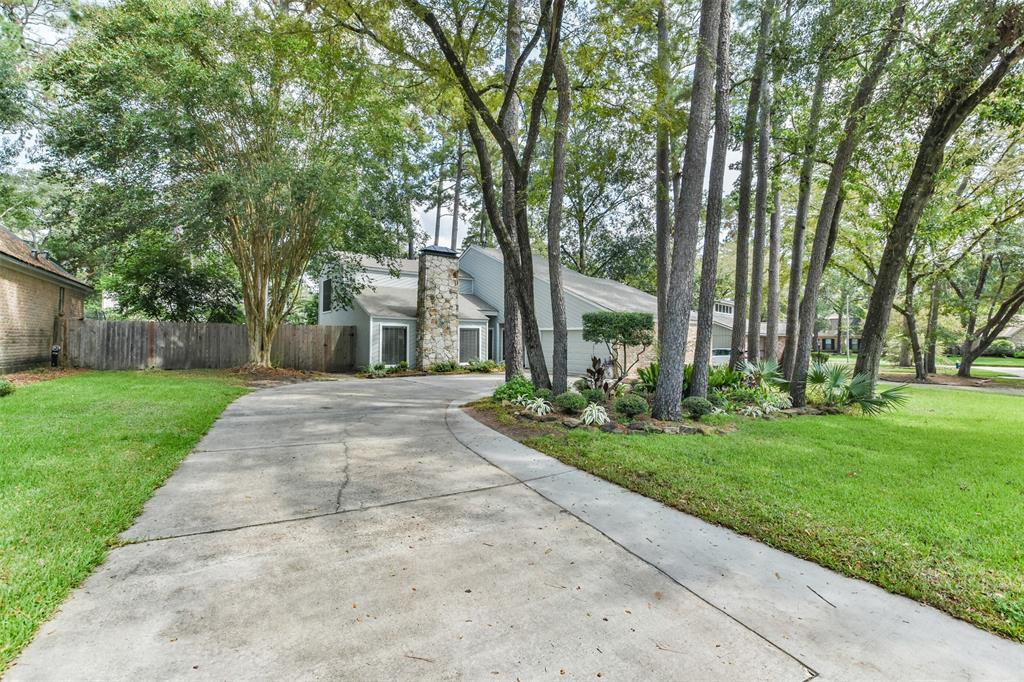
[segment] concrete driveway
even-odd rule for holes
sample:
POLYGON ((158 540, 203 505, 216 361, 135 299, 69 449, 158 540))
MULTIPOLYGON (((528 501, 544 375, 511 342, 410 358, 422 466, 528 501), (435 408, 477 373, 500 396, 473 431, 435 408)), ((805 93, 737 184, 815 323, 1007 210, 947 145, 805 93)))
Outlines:
POLYGON ((784 680, 943 677, 953 679, 1014 677, 1024 670, 1024 647, 1001 640, 932 610, 821 569, 616 488, 520 446, 474 422, 451 405, 493 387, 496 376, 311 383, 259 391, 235 401, 147 507, 125 540, 45 626, 7 675, 9 680, 270 679, 672 679, 784 680))

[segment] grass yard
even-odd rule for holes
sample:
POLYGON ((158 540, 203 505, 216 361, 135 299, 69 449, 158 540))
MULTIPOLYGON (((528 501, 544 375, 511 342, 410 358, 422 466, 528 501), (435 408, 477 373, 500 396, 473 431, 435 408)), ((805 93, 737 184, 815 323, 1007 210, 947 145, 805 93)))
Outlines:
POLYGON ((513 432, 520 440, 565 462, 674 507, 728 527, 848 575, 866 579, 892 591, 923 601, 985 628, 1022 642, 1024 637, 1024 397, 954 390, 909 388, 910 402, 904 409, 876 417, 847 415, 770 420, 740 420, 737 432, 719 436, 613 435, 586 430, 547 432, 518 423, 513 432))
POLYGON ((228 403, 247 391, 238 380, 210 374, 151 371, 143 372, 89 372, 24 386, 0 401, 0 671, 4 670, 39 627, 117 542, 117 535, 129 526, 153 492, 171 474, 228 403))
MULTIPOLYGON (((983 356, 974 361, 972 368, 984 366, 995 367, 1024 367, 1024 358, 1004 357, 995 357, 983 356)), ((960 360, 959 356, 949 356, 947 360, 952 364, 960 360)))

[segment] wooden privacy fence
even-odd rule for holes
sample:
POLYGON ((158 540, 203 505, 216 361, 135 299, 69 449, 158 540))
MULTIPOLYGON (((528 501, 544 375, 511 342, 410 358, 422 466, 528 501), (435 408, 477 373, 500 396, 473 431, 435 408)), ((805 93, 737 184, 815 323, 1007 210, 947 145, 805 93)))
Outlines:
MULTIPOLYGON (((139 321, 106 321, 85 319, 68 321, 63 330, 63 344, 68 364, 72 366, 99 369, 142 369, 149 368, 178 369, 239 367, 249 361, 246 325, 215 323, 194 323, 139 321)), ((285 325, 280 328, 273 343, 271 355, 274 366, 303 370, 330 372, 348 371, 354 368, 356 327, 350 326, 299 326, 285 325)))

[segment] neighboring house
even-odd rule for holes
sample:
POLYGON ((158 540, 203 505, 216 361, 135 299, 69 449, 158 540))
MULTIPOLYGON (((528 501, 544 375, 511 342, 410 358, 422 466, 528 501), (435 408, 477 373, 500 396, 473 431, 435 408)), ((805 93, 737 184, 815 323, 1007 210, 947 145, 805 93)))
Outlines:
POLYGON ((815 350, 831 353, 846 353, 846 346, 848 338, 850 352, 856 353, 859 349, 860 341, 860 321, 855 318, 847 317, 843 320, 844 325, 841 331, 839 326, 840 318, 839 314, 833 313, 826 318, 827 325, 825 329, 819 332, 815 338, 815 350))
POLYGON ((14 371, 49 361, 51 347, 61 336, 61 323, 68 319, 82 319, 84 312, 84 299, 92 290, 88 285, 75 278, 50 258, 47 252, 38 250, 9 231, 0 227, 0 371, 14 371))
POLYGON ((1024 349, 1024 322, 1011 322, 1003 331, 998 338, 1001 339, 1006 339, 1012 342, 1017 349, 1024 349))
MULTIPOLYGON (((430 329, 438 328, 437 308, 451 305, 438 300, 437 290, 457 290, 457 308, 447 313, 457 319, 457 333, 450 331, 454 347, 447 353, 460 363, 486 358, 503 362, 504 292, 503 258, 499 250, 473 245, 459 256, 444 247, 426 247, 418 260, 397 259, 397 273, 367 257, 361 262, 368 276, 368 287, 354 298, 353 306, 345 310, 331 310, 331 280, 322 280, 320 294, 320 324, 356 326, 356 365, 364 366, 380 363, 391 365, 403 360, 412 365, 428 365, 418 350, 425 320, 430 329), (449 262, 449 269, 436 270, 431 264, 449 262)), ((614 280, 585 276, 562 266, 568 338, 568 370, 573 375, 584 374, 594 356, 605 358, 610 354, 604 345, 583 340, 583 314, 602 311, 657 313, 656 297, 614 280)), ((543 346, 549 358, 553 342, 548 259, 533 257, 535 309, 543 346)), ((715 365, 727 360, 731 333, 732 303, 725 300, 716 305, 712 342, 715 365)), ((696 313, 691 315, 686 360, 691 362, 696 331, 696 313)))

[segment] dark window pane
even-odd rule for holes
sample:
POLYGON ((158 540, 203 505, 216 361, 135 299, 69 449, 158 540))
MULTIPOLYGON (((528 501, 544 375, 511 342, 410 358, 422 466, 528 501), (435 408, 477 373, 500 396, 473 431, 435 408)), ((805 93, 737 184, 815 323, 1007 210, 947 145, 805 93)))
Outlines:
POLYGON ((332 310, 332 280, 328 279, 323 282, 322 311, 327 312, 332 310))
POLYGON ((407 327, 382 327, 382 339, 381 362, 388 365, 394 365, 407 360, 407 327))
POLYGON ((475 328, 468 328, 459 330, 459 341, 460 345, 459 352, 459 359, 460 363, 465 363, 479 359, 479 329, 475 328))

